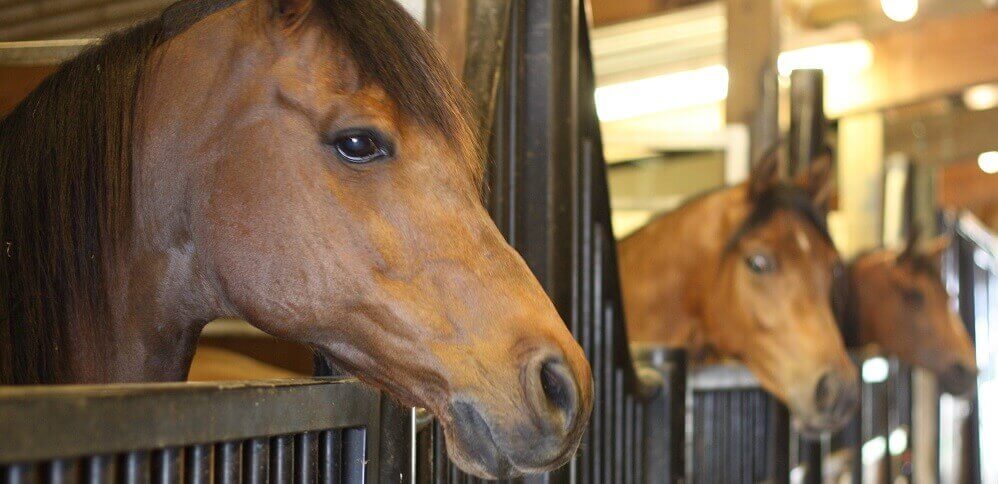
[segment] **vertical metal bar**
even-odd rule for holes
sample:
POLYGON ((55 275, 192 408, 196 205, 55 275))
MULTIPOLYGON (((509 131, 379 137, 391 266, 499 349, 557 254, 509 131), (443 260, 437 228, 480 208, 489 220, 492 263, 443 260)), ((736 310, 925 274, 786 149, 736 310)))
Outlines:
POLYGON ((270 484, 292 484, 293 480, 293 438, 290 436, 279 436, 271 438, 270 445, 270 484))
POLYGON ((153 474, 153 482, 156 484, 179 484, 181 481, 181 468, 180 450, 176 448, 168 448, 154 452, 152 460, 153 474))
POLYGON ((265 438, 256 438, 245 441, 243 445, 242 472, 243 482, 246 484, 266 484, 268 479, 269 465, 269 439, 265 438))
POLYGON ((47 467, 46 478, 47 484, 76 484, 79 480, 79 469, 77 461, 66 459, 57 459, 48 463, 47 467))
POLYGON ((825 134, 825 121, 823 107, 823 71, 819 69, 801 69, 792 71, 790 78, 791 116, 789 144, 790 148, 790 156, 788 160, 788 173, 795 175, 807 170, 815 156, 823 149, 825 134))
POLYGON ((211 447, 206 445, 195 445, 185 449, 184 471, 185 479, 185 484, 211 484, 211 447))
POLYGON ((350 428, 343 431, 344 440, 343 444, 344 468, 343 482, 351 484, 361 484, 365 482, 366 441, 367 437, 365 428, 350 428))
POLYGON ((37 480, 37 470, 35 466, 24 464, 12 464, 5 467, 2 475, 4 484, 34 484, 37 480))
MULTIPOLYGON (((324 484, 332 484, 342 482, 342 466, 343 462, 342 447, 342 430, 329 430, 320 433, 319 454, 319 467, 320 481, 324 484)), ((423 483, 428 481, 418 480, 417 482, 423 483)))
POLYGON ((84 467, 85 480, 90 484, 111 484, 114 480, 116 473, 115 459, 110 456, 92 456, 87 458, 84 467))
POLYGON ((786 407, 777 401, 771 396, 766 396, 770 403, 770 423, 773 433, 773 437, 771 442, 770 457, 772 476, 771 482, 775 484, 789 483, 789 426, 790 420, 789 413, 786 407))
POLYGON ((237 484, 241 482, 241 464, 240 459, 241 455, 240 442, 224 442, 215 445, 214 480, 214 484, 237 484))
POLYGON ((311 432, 307 432, 295 436, 295 484, 315 484, 317 477, 318 442, 316 434, 311 432))
POLYGON ((122 458, 121 472, 122 474, 122 482, 125 484, 145 484, 151 482, 150 461, 150 456, 148 452, 140 451, 135 451, 125 454, 122 458))

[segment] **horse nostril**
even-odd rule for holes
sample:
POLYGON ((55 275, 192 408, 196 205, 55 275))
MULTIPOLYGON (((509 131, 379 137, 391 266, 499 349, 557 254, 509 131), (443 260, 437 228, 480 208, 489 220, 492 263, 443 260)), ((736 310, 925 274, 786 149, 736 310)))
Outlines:
POLYGON ((967 393, 972 388, 977 376, 977 371, 961 363, 955 363, 942 376, 940 380, 941 385, 944 391, 951 394, 960 395, 967 393))
POLYGON ((534 377, 539 384, 539 401, 536 406, 544 418, 560 417, 560 426, 569 429, 577 413, 578 401, 578 391, 574 376, 568 366, 561 357, 546 357, 540 363, 539 368, 535 366, 534 377))
POLYGON ((837 397, 838 391, 835 379, 830 372, 827 372, 820 377, 816 386, 814 400, 815 406, 818 411, 824 413, 830 412, 834 407, 837 397))

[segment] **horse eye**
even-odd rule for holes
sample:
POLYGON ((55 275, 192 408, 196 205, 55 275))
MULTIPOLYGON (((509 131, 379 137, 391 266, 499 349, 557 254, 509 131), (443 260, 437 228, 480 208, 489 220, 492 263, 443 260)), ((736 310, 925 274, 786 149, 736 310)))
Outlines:
POLYGON ((754 254, 747 257, 745 260, 746 265, 756 274, 762 274, 771 272, 776 269, 776 262, 770 257, 763 254, 754 254))
POLYGON ((906 303, 910 305, 915 308, 920 308, 924 303, 924 295, 921 290, 913 288, 907 288, 902 290, 903 297, 906 303))
POLYGON ((350 163, 359 164, 368 163, 389 156, 390 152, 387 143, 382 142, 379 136, 367 131, 355 131, 337 135, 330 144, 334 147, 340 158, 350 163))

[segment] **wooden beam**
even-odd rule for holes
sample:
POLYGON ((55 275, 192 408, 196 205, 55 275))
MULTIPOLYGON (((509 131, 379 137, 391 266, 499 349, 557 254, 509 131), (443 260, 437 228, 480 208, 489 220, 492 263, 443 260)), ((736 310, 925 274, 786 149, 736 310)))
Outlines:
POLYGON ((657 15, 673 9, 705 2, 705 0, 591 0, 595 26, 601 26, 657 15))
POLYGON ((922 22, 916 26, 901 28, 871 40, 873 48, 874 64, 860 75, 830 78, 827 86, 826 111, 830 116, 839 117, 851 113, 875 110, 912 103, 953 93, 968 86, 998 80, 998 10, 985 10, 976 13, 922 22))
POLYGON ((885 130, 887 153, 902 152, 912 157, 916 163, 945 163, 977 156, 981 152, 998 149, 998 140, 995 135, 998 124, 998 108, 982 111, 969 111, 961 109, 951 109, 933 116, 921 116, 901 122, 890 122, 885 130))
POLYGON ((940 167, 939 179, 937 193, 939 204, 947 207, 973 209, 998 204, 998 174, 987 174, 980 170, 976 157, 969 157, 940 167))
POLYGON ((727 34, 726 63, 729 75, 726 108, 726 122, 730 125, 748 125, 750 132, 750 161, 755 160, 778 139, 778 90, 776 68, 777 53, 780 45, 779 34, 778 0, 727 0, 727 34))

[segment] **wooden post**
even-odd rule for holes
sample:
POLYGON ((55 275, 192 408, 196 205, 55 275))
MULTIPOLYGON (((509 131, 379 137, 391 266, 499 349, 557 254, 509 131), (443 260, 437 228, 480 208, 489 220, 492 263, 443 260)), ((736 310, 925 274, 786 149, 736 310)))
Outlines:
POLYGON ((726 61, 729 76, 726 109, 726 122, 730 124, 749 126, 750 138, 750 160, 754 162, 779 139, 778 122, 778 83, 776 65, 779 46, 778 0, 727 0, 727 38, 726 61))

